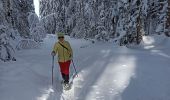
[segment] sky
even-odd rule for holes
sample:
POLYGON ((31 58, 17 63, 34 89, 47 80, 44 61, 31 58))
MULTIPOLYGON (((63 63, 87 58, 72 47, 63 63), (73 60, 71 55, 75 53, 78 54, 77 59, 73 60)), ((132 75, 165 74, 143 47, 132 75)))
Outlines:
POLYGON ((34 0, 35 10, 36 13, 39 17, 39 0, 34 0))

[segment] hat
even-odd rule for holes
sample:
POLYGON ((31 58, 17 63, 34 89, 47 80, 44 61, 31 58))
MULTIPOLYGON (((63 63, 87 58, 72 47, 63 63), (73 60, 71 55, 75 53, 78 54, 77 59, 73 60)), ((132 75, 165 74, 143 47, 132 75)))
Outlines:
POLYGON ((59 37, 64 37, 64 33, 60 32, 58 32, 57 35, 59 37))

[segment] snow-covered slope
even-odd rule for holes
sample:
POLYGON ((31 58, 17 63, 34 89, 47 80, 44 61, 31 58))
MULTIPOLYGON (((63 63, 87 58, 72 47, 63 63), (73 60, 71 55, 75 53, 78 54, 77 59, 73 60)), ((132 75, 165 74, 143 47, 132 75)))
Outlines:
MULTIPOLYGON (((59 72, 58 63, 55 64, 55 85, 51 89, 51 68, 52 58, 50 53, 54 44, 56 40, 56 36, 48 35, 45 39, 43 44, 41 48, 37 49, 29 50, 23 50, 18 53, 17 58, 18 58, 17 62, 8 62, 6 63, 0 62, 0 100, 170 100, 170 86, 170 80, 168 76, 170 75, 170 53, 169 40, 168 40, 161 44, 161 48, 140 49, 142 48, 134 49, 130 49, 130 48, 114 46, 112 43, 99 43, 92 44, 91 42, 80 39, 76 40, 68 37, 66 37, 66 40, 70 41, 74 52, 74 60, 76 67, 78 71, 78 77, 75 78, 73 82, 73 88, 68 92, 64 92, 61 87, 60 83, 61 77, 59 72)), ((71 72, 74 72, 72 64, 71 66, 71 72)), ((150 43, 149 45, 158 45, 156 44, 150 43)))

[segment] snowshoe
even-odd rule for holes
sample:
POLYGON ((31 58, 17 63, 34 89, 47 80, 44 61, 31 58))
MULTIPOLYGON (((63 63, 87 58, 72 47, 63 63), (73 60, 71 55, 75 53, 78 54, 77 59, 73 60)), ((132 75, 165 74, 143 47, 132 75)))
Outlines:
POLYGON ((66 91, 71 89, 71 84, 67 83, 64 83, 63 85, 63 89, 66 90, 66 91))

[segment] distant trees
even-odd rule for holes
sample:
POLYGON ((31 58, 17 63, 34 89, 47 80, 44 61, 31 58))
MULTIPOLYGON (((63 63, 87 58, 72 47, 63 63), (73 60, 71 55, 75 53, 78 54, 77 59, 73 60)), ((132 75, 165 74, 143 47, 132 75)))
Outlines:
POLYGON ((73 0, 52 0, 48 2, 45 0, 41 0, 40 3, 40 14, 41 18, 46 17, 51 15, 52 17, 55 12, 55 17, 56 21, 53 22, 56 23, 57 23, 56 28, 56 32, 60 31, 63 32, 64 32, 69 35, 78 38, 94 38, 98 40, 101 40, 108 41, 110 37, 113 37, 112 16, 113 18, 113 5, 112 5, 115 0, 110 0, 112 1, 106 0, 77 0, 79 1, 73 0))
POLYGON ((170 0, 77 0, 79 1, 73 0, 51 0, 48 2, 45 0, 41 0, 40 3, 40 14, 41 18, 55 14, 55 19, 54 23, 57 23, 56 28, 56 32, 60 31, 77 38, 92 38, 97 40, 108 41, 108 40, 113 38, 117 38, 120 44, 121 45, 125 45, 133 43, 138 44, 139 44, 142 38, 142 35, 158 34, 162 34, 165 33, 168 37, 169 35, 169 11, 168 7, 170 2, 168 1, 170 0))

